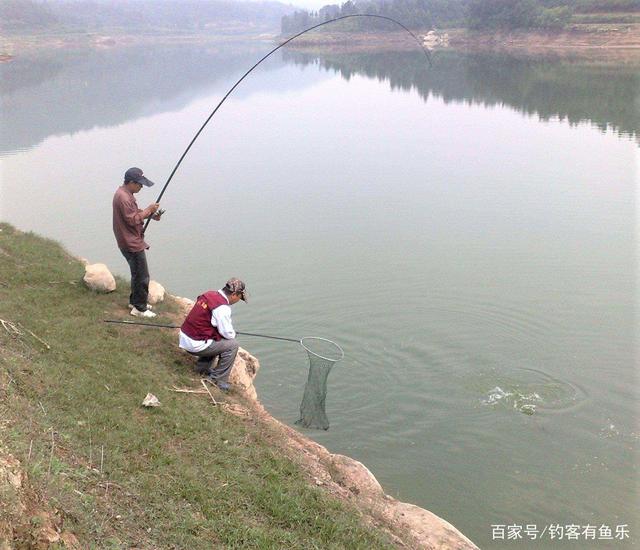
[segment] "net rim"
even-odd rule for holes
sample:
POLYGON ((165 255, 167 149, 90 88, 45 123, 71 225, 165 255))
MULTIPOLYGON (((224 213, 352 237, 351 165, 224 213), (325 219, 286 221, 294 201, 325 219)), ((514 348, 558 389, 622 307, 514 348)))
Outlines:
POLYGON ((328 361, 334 362, 338 362, 344 358, 344 351, 338 344, 331 340, 320 337, 308 336, 300 339, 300 345, 309 353, 315 356, 328 361), (339 353, 339 357, 337 358, 326 357, 312 350, 305 344, 305 340, 318 340, 332 344, 336 348, 339 353))

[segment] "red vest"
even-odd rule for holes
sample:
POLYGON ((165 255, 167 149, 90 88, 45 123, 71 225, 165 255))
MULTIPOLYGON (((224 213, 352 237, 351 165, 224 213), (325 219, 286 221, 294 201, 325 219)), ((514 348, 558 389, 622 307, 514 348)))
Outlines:
POLYGON ((211 323, 211 316, 213 310, 222 305, 228 305, 228 301, 217 291, 208 291, 198 297, 193 307, 187 316, 181 327, 182 332, 194 340, 205 340, 212 339, 218 342, 222 337, 211 323))

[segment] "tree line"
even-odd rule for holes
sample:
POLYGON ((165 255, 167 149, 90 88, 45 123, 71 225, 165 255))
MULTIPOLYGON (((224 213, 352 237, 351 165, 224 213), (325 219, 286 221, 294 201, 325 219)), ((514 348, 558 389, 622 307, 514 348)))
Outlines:
MULTIPOLYGON (((567 25, 574 14, 592 13, 631 12, 640 10, 640 0, 354 0, 349 0, 342 4, 327 5, 316 11, 297 11, 282 17, 281 30, 284 35, 291 34, 331 19, 354 14, 369 14, 385 16, 396 19, 406 25, 419 29, 428 29, 436 27, 465 27, 473 29, 561 28, 567 25)), ((393 29, 393 25, 387 22, 370 18, 355 18, 342 23, 342 29, 369 31, 393 29)))

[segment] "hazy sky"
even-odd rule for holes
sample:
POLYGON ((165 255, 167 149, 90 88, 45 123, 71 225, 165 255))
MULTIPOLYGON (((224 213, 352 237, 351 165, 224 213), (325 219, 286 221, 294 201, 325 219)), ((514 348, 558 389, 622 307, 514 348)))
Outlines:
POLYGON ((336 4, 341 5, 345 0, 295 0, 287 2, 286 0, 281 0, 285 3, 289 3, 298 8, 312 9, 316 10, 326 5, 331 4, 336 4))
POLYGON ((329 0, 296 0, 290 3, 297 7, 316 10, 328 4, 341 4, 342 1, 333 2, 329 0))

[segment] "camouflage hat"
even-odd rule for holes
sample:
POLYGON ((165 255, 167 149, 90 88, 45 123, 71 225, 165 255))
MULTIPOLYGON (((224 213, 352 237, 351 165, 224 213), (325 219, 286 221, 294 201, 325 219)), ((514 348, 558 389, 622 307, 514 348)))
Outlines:
POLYGON ((248 301, 247 293, 245 287, 245 283, 239 279, 234 277, 228 280, 225 285, 225 289, 233 293, 241 293, 241 299, 246 302, 248 301))

